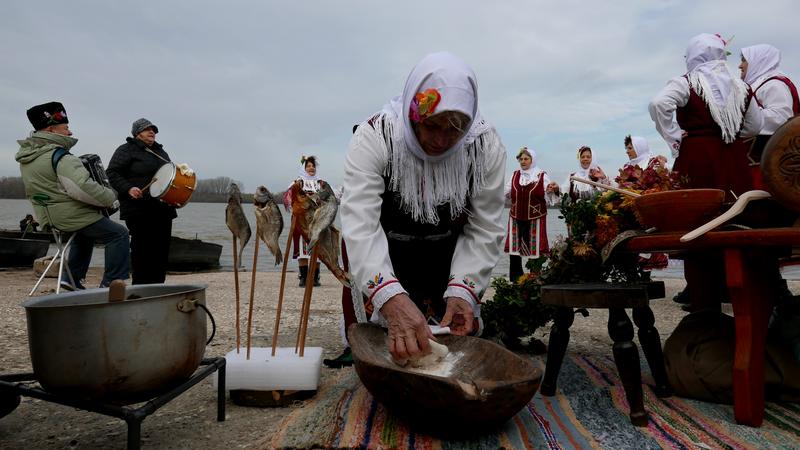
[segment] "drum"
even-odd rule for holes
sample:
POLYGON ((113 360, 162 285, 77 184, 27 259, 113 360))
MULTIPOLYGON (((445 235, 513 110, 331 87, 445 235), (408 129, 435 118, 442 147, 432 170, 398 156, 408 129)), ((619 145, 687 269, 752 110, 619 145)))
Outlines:
POLYGON ((166 203, 179 209, 188 202, 196 187, 197 182, 195 173, 190 171, 183 173, 174 163, 167 163, 160 167, 154 176, 150 186, 150 195, 157 198, 166 203))

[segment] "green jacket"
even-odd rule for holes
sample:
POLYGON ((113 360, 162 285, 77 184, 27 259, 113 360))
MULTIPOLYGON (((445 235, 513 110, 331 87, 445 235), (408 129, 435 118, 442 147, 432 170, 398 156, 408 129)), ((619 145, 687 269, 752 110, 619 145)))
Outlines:
POLYGON ((110 207, 117 202, 116 193, 91 179, 90 175, 78 157, 68 153, 59 161, 56 172, 52 166, 52 155, 54 150, 60 147, 69 150, 77 143, 77 139, 44 131, 36 131, 29 138, 18 141, 20 148, 14 159, 20 163, 20 169, 27 197, 31 199, 34 194, 45 194, 49 196, 48 211, 43 207, 33 204, 34 213, 38 221, 43 225, 50 224, 63 231, 76 231, 96 222, 103 217, 97 207, 110 207))

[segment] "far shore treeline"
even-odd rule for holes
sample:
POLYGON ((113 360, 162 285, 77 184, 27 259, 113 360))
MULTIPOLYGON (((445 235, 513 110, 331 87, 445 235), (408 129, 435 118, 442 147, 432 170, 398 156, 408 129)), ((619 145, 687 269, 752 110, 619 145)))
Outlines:
MULTIPOLYGON (((196 189, 191 199, 192 202, 219 203, 223 203, 227 202, 228 196, 228 190, 231 183, 237 183, 243 192, 243 202, 249 203, 252 202, 253 193, 244 193, 244 184, 228 177, 218 177, 210 179, 204 179, 198 180, 196 189)), ((26 199, 24 185, 21 177, 0 177, 0 199, 26 199)), ((284 192, 273 192, 276 201, 280 203, 283 196, 284 192)))

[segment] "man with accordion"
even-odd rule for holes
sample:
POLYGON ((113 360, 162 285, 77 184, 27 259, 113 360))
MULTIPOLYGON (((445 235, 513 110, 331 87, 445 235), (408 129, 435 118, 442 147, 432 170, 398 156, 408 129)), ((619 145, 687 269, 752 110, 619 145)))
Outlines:
POLYGON ((69 251, 68 269, 77 285, 73 286, 64 280, 62 288, 83 289, 81 282, 86 276, 95 243, 105 245, 105 269, 100 287, 108 286, 112 280, 129 278, 129 237, 128 230, 102 213, 101 208, 113 209, 119 206, 115 191, 94 180, 80 158, 68 152, 79 141, 72 136, 64 106, 56 101, 31 107, 26 113, 35 130, 27 139, 19 140, 20 148, 14 159, 19 163, 27 198, 31 199, 35 195, 46 195, 49 199, 46 207, 33 202, 35 216, 43 226, 51 226, 65 233, 76 233, 69 251))

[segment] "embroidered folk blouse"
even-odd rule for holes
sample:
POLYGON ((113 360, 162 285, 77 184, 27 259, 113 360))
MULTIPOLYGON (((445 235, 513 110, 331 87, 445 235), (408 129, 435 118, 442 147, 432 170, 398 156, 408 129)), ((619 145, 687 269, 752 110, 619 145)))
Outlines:
MULTIPOLYGON (((345 162, 344 193, 340 208, 343 233, 355 287, 372 300, 374 311, 370 320, 383 324, 380 308, 393 296, 407 292, 396 278, 389 255, 387 238, 380 224, 381 206, 390 154, 383 138, 366 122, 360 125, 350 141, 345 162)), ((483 188, 469 198, 468 220, 458 238, 450 269, 451 277, 443 297, 456 297, 466 300, 472 307, 476 318, 480 316, 480 301, 490 281, 491 272, 499 257, 504 230, 502 226, 504 172, 506 153, 497 133, 493 129, 484 133, 487 171, 483 188)))

